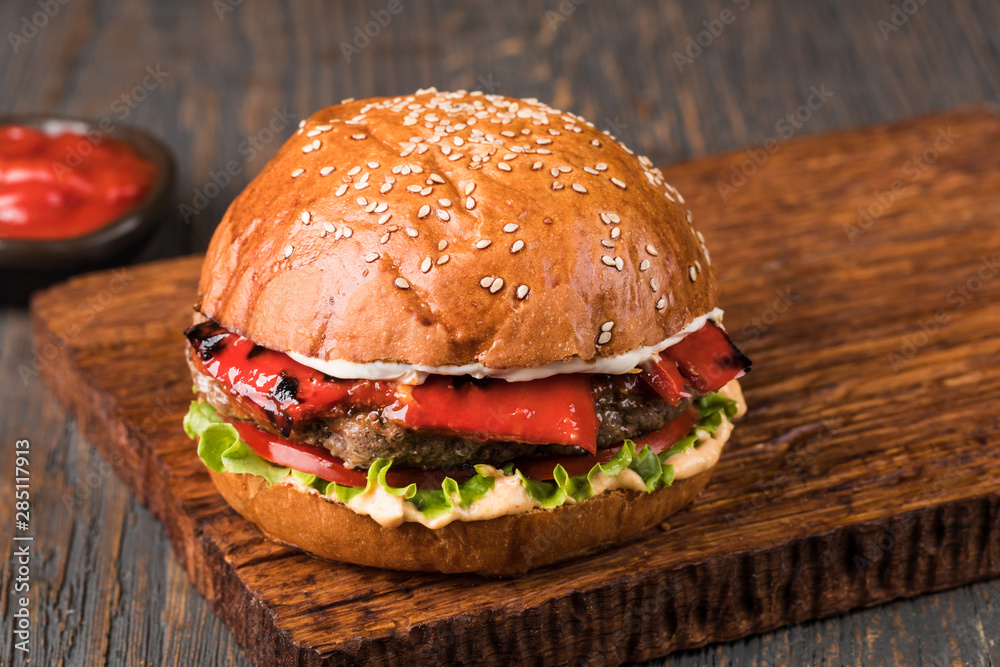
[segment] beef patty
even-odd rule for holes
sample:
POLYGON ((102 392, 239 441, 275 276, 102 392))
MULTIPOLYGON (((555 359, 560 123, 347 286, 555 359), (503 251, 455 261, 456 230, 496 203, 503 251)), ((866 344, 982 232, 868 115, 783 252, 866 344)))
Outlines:
MULTIPOLYGON (((295 424, 289 437, 294 440, 323 447, 350 467, 367 468, 379 458, 388 459, 401 466, 429 469, 460 466, 467 463, 483 463, 500 465, 516 458, 588 453, 579 447, 555 445, 536 445, 505 441, 483 441, 476 438, 412 429, 382 418, 381 410, 353 409, 342 415, 308 420, 295 424)), ((676 407, 667 404, 636 375, 623 376, 595 374, 590 376, 599 425, 597 440, 599 450, 615 446, 627 438, 635 438, 658 429, 687 409, 691 402, 686 400, 676 407)), ((252 413, 214 379, 198 371, 189 360, 199 394, 222 415, 253 422, 262 429, 277 433, 273 425, 252 413)))

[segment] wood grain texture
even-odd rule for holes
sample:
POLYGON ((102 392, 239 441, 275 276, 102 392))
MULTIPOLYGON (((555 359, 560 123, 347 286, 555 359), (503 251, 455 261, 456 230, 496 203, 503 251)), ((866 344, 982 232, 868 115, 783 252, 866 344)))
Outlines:
POLYGON ((181 564, 258 665, 337 664, 354 661, 545 663, 636 660, 1000 575, 1000 419, 990 405, 1000 394, 1000 267, 991 249, 1000 248, 1000 158, 989 148, 1000 141, 1000 119, 988 112, 967 111, 784 143, 722 206, 716 186, 747 154, 722 155, 672 167, 666 173, 699 214, 726 292, 727 325, 756 364, 744 384, 751 413, 739 427, 708 488, 693 508, 671 519, 669 530, 656 530, 606 553, 539 570, 513 581, 389 572, 323 562, 271 542, 223 504, 179 425, 191 393, 180 337, 194 299, 200 256, 79 278, 40 294, 33 306, 37 349, 56 338, 69 338, 41 371, 57 396, 74 410, 90 440, 166 528, 181 564), (860 238, 847 234, 869 204, 937 140, 939 155, 902 186, 860 238), (116 302, 75 333, 77 304, 121 281, 116 302))
MULTIPOLYGON (((188 224, 176 213, 136 261, 201 249, 227 205, 261 167, 285 135, 250 156, 239 153, 239 145, 265 128, 276 107, 301 116, 342 97, 393 94, 432 84, 444 88, 497 86, 498 93, 532 96, 584 114, 662 164, 760 143, 775 133, 775 122, 804 101, 811 86, 825 83, 836 95, 796 131, 797 136, 894 119, 946 108, 1000 101, 1000 4, 973 0, 934 0, 884 40, 875 23, 890 16, 892 2, 753 0, 692 64, 678 71, 670 57, 731 4, 728 0, 631 1, 580 4, 566 19, 551 26, 545 12, 560 10, 557 1, 488 3, 451 2, 415 3, 350 63, 337 48, 384 3, 245 2, 220 18, 209 3, 186 0, 162 4, 134 0, 73 0, 15 53, 5 39, 39 8, 36 0, 0 2, 3 55, 0 59, 0 112, 48 111, 118 118, 110 106, 141 81, 144 67, 158 64, 171 75, 125 118, 164 137, 179 157, 179 202, 188 203, 229 160, 238 160, 241 172, 188 224)), ((47 476, 33 491, 38 553, 31 607, 39 632, 31 664, 194 665, 242 664, 242 651, 180 571, 162 528, 114 475, 107 476, 99 458, 38 377, 22 381, 17 368, 31 358, 30 324, 23 308, 1 307, 0 335, 0 497, 9 497, 14 439, 28 436, 47 476), (103 546, 124 543, 128 548, 102 551, 103 546)), ((1000 662, 1000 584, 992 581, 805 624, 737 641, 671 654, 669 665, 884 664, 995 664, 1000 662)), ((0 626, 10 627, 10 506, 0 502, 0 626)), ((0 298, 25 291, 38 281, 0 270, 0 298)), ((0 664, 25 665, 6 632, 0 634, 0 664)))

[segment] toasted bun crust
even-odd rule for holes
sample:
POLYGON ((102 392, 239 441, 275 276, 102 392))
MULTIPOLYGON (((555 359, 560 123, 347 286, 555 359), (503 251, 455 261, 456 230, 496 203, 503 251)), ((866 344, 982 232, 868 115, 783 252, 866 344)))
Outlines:
POLYGON ((639 157, 582 119, 535 102, 480 94, 423 92, 411 96, 354 101, 318 111, 297 131, 230 207, 211 241, 200 282, 200 312, 264 346, 317 358, 436 365, 479 363, 497 369, 530 368, 577 355, 584 359, 617 355, 664 340, 716 306, 716 281, 708 256, 677 193, 646 158, 639 157))
POLYGON ((655 525, 692 502, 709 482, 710 470, 649 494, 625 489, 602 493, 578 504, 567 504, 551 510, 534 509, 526 513, 479 521, 455 521, 434 531, 416 523, 405 523, 396 528, 387 528, 339 503, 300 490, 288 484, 269 485, 263 478, 249 474, 209 472, 220 493, 238 513, 258 526, 269 539, 296 546, 315 555, 334 560, 390 569, 452 573, 476 572, 494 576, 514 576, 532 569, 619 543, 655 525))

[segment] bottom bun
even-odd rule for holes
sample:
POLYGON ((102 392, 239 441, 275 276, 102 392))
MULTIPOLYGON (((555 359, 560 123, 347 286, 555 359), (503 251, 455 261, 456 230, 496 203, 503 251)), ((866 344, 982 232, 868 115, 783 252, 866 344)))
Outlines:
POLYGON ((406 523, 390 529, 336 501, 284 484, 270 485, 264 478, 249 474, 209 471, 217 488, 229 504, 245 518, 258 526, 269 539, 298 547, 314 555, 333 560, 389 569, 451 573, 475 572, 495 576, 510 576, 621 542, 657 524, 692 502, 708 483, 711 469, 651 493, 620 489, 602 493, 580 503, 563 505, 552 510, 534 509, 524 513, 479 521, 455 521, 435 530, 416 523, 406 523))

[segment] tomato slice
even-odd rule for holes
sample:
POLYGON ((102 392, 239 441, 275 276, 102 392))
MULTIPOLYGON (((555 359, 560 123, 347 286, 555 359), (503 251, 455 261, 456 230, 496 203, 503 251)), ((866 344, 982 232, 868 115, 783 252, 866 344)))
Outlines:
POLYGON ((596 452, 598 421, 595 411, 593 393, 589 378, 581 374, 572 374, 514 383, 498 381, 456 383, 453 379, 433 375, 420 385, 414 386, 408 400, 398 401, 383 412, 385 418, 401 422, 412 428, 432 429, 467 434, 485 440, 507 439, 532 444, 558 444, 579 446, 590 452, 596 452))
MULTIPOLYGON (((230 419, 225 420, 236 428, 239 438, 265 460, 316 476, 327 481, 354 487, 364 487, 367 483, 367 471, 347 468, 342 460, 335 457, 323 448, 294 441, 262 430, 247 422, 230 419)), ((387 483, 402 488, 414 482, 418 488, 439 488, 445 477, 450 477, 462 483, 476 474, 474 468, 469 467, 431 470, 401 467, 391 467, 386 476, 387 483)))
MULTIPOLYGON (((327 481, 354 487, 364 487, 367 482, 367 472, 346 467, 341 459, 335 457, 323 448, 294 441, 259 429, 250 423, 227 418, 226 421, 235 427, 241 440, 265 460, 316 476, 327 481)), ((561 464, 570 476, 587 474, 597 463, 606 463, 620 451, 620 447, 601 450, 596 454, 579 456, 563 456, 519 459, 514 465, 528 478, 541 481, 553 479, 553 472, 557 464, 561 464)), ((396 487, 404 487, 414 482, 419 489, 439 488, 445 477, 450 477, 461 483, 476 474, 472 466, 459 468, 429 470, 401 467, 391 467, 386 475, 387 482, 396 487)), ((693 406, 660 429, 636 440, 637 451, 648 444, 654 453, 661 453, 689 434, 699 418, 698 408, 693 406)))
MULTIPOLYGON (((598 463, 605 463, 614 457, 620 451, 621 447, 602 449, 595 454, 587 456, 563 456, 519 459, 514 466, 530 479, 541 480, 552 480, 556 464, 561 465, 570 476, 585 475, 598 463)), ((679 416, 669 422, 660 429, 635 440, 637 451, 648 444, 653 452, 658 454, 663 452, 688 435, 699 419, 700 414, 697 407, 693 406, 679 416)))

